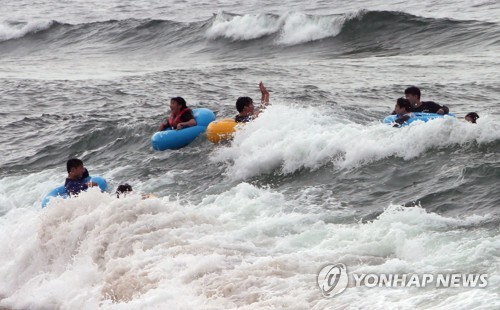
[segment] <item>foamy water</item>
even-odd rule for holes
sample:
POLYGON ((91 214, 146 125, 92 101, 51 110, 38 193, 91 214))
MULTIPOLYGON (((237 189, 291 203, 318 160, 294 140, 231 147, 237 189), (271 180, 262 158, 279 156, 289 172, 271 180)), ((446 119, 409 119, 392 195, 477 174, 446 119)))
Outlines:
POLYGON ((213 23, 207 31, 207 37, 211 39, 225 38, 233 40, 251 40, 267 36, 273 34, 277 34, 277 38, 274 44, 294 45, 336 36, 340 31, 344 22, 347 17, 341 16, 309 16, 302 13, 295 12, 279 16, 260 14, 256 15, 228 16, 222 13, 217 14, 213 23))
POLYGON ((393 128, 381 123, 363 125, 340 119, 334 115, 329 115, 316 108, 292 108, 280 105, 273 105, 255 121, 239 128, 230 147, 220 147, 212 157, 212 161, 228 163, 227 176, 237 179, 244 179, 275 171, 284 174, 290 174, 304 168, 315 170, 330 163, 341 169, 348 169, 365 165, 384 158, 397 157, 407 160, 415 158, 430 150, 476 143, 480 145, 500 140, 500 123, 491 117, 485 116, 474 125, 453 117, 435 120, 424 124, 420 123, 401 128, 393 128), (282 122, 283 117, 288 121, 282 122))
POLYGON ((140 195, 130 195, 121 200, 93 189, 77 198, 55 201, 42 212, 36 209, 12 212, 2 218, 0 275, 4 280, 0 285, 1 294, 9 297, 2 300, 2 305, 15 308, 51 307, 60 308, 96 308, 113 309, 154 308, 161 304, 184 308, 282 307, 301 308, 348 306, 355 302, 363 307, 373 306, 373 300, 382 294, 389 305, 401 306, 400 300, 411 294, 408 304, 447 305, 446 298, 453 296, 454 303, 471 306, 481 300, 481 304, 490 306, 498 301, 495 291, 500 287, 496 275, 499 241, 491 231, 472 228, 489 220, 488 216, 470 215, 461 219, 449 218, 430 213, 419 207, 403 208, 391 205, 374 221, 352 225, 336 222, 334 217, 344 211, 334 205, 328 210, 317 205, 303 205, 300 209, 277 192, 242 183, 218 196, 208 196, 198 205, 183 204, 170 197, 141 200, 140 195), (351 271, 386 273, 479 272, 490 273, 488 288, 450 291, 408 288, 394 289, 350 287, 334 300, 322 300, 315 283, 316 273, 323 264, 338 261, 346 263, 351 271), (364 301, 359 301, 360 293, 364 296, 364 301))
POLYGON ((49 28, 53 24, 52 21, 35 21, 20 25, 12 25, 6 22, 0 23, 0 41, 14 39, 22 37, 30 33, 35 33, 49 28))

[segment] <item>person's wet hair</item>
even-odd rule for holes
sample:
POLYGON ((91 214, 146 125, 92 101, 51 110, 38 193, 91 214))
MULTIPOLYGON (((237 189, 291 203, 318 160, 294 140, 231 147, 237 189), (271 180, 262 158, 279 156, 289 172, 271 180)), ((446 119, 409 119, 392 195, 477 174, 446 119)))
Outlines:
POLYGON ((253 102, 252 98, 248 97, 239 97, 236 102, 236 108, 239 113, 240 113, 243 111, 244 107, 249 105, 253 103, 253 102))
POLYGON ((470 118, 472 123, 476 123, 476 121, 479 117, 479 115, 475 112, 472 112, 468 113, 465 117, 465 119, 470 118))
POLYGON ((405 98, 398 98, 396 104, 398 106, 401 108, 405 109, 408 113, 409 112, 411 108, 411 104, 409 100, 405 98))
POLYGON ((81 166, 83 166, 83 162, 80 159, 74 158, 67 160, 67 171, 69 174, 72 168, 77 168, 81 166))
POLYGON ((419 100, 420 100, 421 94, 421 92, 419 88, 415 86, 411 86, 407 88, 406 87, 404 94, 405 92, 405 95, 411 94, 412 95, 416 95, 419 100))
POLYGON ((185 100, 181 97, 174 97, 170 99, 174 101, 178 104, 181 105, 182 109, 183 109, 187 108, 187 104, 185 100))
POLYGON ((126 184, 119 185, 116 191, 117 197, 118 199, 120 195, 121 194, 125 194, 131 192, 132 192, 132 187, 128 183, 124 183, 126 184))

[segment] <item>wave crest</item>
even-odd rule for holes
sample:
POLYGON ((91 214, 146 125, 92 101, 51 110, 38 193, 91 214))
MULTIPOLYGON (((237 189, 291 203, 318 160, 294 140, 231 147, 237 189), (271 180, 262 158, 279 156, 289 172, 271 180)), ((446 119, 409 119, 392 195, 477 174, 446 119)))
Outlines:
POLYGON ((265 14, 260 14, 236 16, 223 13, 217 14, 206 34, 209 39, 217 39, 222 38, 229 39, 233 41, 247 41, 274 35, 276 44, 287 45, 295 45, 318 40, 330 37, 334 37, 339 34, 347 17, 345 16, 313 16, 297 12, 293 12, 280 16, 265 14))
POLYGON ((28 34, 32 33, 36 33, 50 28, 56 22, 52 21, 34 21, 32 22, 11 24, 13 23, 5 23, 7 22, 0 23, 0 41, 3 41, 20 38, 28 34))
POLYGON ((450 52, 454 50, 485 48, 499 45, 500 29, 496 24, 473 21, 462 21, 424 18, 401 12, 360 10, 356 12, 330 15, 312 15, 296 12, 292 12, 281 15, 267 14, 254 14, 238 15, 222 12, 207 20, 189 23, 169 20, 134 19, 101 21, 74 25, 52 21, 12 22, 0 23, 0 42, 11 40, 25 40, 24 44, 1 44, 0 51, 15 54, 33 51, 51 51, 57 48, 74 49, 79 51, 83 47, 88 51, 91 47, 96 51, 123 53, 135 52, 164 55, 166 50, 169 54, 189 48, 203 53, 213 52, 219 55, 236 51, 239 57, 242 51, 259 56, 274 52, 280 53, 290 48, 294 54, 301 51, 310 54, 311 51, 320 55, 365 54, 376 55, 439 51, 450 52), (302 46, 302 50, 294 47, 302 46))
POLYGON ((344 16, 311 16, 299 13, 294 13, 286 16, 278 42, 285 45, 294 45, 319 40, 330 37, 334 37, 338 35, 342 29, 344 23, 346 19, 344 16))
POLYGON ((235 41, 240 40, 250 40, 260 38, 277 32, 280 28, 281 23, 280 19, 270 15, 263 14, 236 16, 232 16, 223 13, 219 13, 215 17, 211 26, 207 31, 207 37, 210 39, 227 38, 235 41))
POLYGON ((242 180, 270 173, 285 175, 292 174, 302 169, 316 170, 331 163, 339 169, 348 169, 357 168, 376 161, 393 156, 407 160, 417 157, 433 149, 471 143, 485 144, 500 141, 500 123, 489 116, 482 117, 482 121, 475 126, 455 118, 448 117, 423 124, 416 123, 404 128, 396 129, 384 124, 360 125, 325 113, 315 108, 291 108, 276 104, 267 108, 266 112, 237 132, 230 146, 219 149, 211 155, 213 161, 227 164, 226 174, 234 180, 242 180))

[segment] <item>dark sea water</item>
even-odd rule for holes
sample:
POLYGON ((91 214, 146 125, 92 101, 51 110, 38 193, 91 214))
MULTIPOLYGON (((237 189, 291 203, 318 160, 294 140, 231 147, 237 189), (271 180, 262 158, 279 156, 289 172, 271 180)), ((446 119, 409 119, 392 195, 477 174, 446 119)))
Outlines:
POLYGON ((496 1, 426 1, 408 4, 402 1, 289 1, 285 3, 229 1, 204 2, 192 1, 48 1, 33 3, 25 0, 4 4, 0 19, 0 309, 254 309, 263 308, 308 309, 386 308, 495 309, 500 308, 500 210, 500 73, 500 4, 496 1), (271 106, 257 119, 238 132, 230 145, 213 145, 203 135, 182 150, 153 152, 149 139, 168 112, 169 98, 182 95, 192 108, 205 107, 215 111, 217 119, 235 117, 235 100, 243 95, 259 100, 258 82, 263 81, 271 92, 271 106), (350 286, 332 299, 323 298, 316 277, 323 266, 341 262, 353 273, 440 274, 489 274, 486 288, 374 288, 350 286), (396 129, 381 123, 410 84, 421 88, 423 99, 445 104, 456 116, 396 129), (73 199, 56 199, 43 210, 40 202, 48 191, 64 183, 66 159, 80 157, 92 175, 104 176, 110 185, 107 194, 93 189, 73 199), (118 185, 127 182, 138 193, 119 200, 112 194, 118 185), (462 117, 473 110, 480 115, 477 125, 465 122, 462 117), (153 193, 157 198, 142 200, 139 193, 153 193))

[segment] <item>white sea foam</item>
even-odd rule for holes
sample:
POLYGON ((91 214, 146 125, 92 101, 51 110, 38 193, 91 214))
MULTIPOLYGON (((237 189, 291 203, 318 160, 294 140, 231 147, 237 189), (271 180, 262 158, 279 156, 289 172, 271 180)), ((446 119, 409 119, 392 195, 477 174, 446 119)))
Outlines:
POLYGON ((8 24, 7 22, 0 23, 0 41, 2 41, 19 38, 24 36, 29 33, 33 33, 44 30, 49 28, 53 23, 52 21, 33 21, 25 24, 21 26, 8 24))
POLYGON ((278 18, 263 14, 236 16, 228 16, 220 12, 215 18, 213 23, 207 31, 207 36, 212 39, 223 38, 227 38, 233 40, 249 40, 259 38, 276 32, 279 30, 281 22, 278 18))
POLYGON ((295 12, 277 16, 262 14, 235 16, 231 16, 221 13, 217 14, 211 26, 207 31, 207 37, 211 39, 224 38, 230 39, 236 41, 242 41, 260 38, 269 35, 276 34, 277 36, 275 43, 281 45, 294 45, 336 36, 341 30, 346 17, 342 16, 312 16, 301 13, 295 12))
POLYGON ((52 189, 61 185, 64 180, 64 174, 57 174, 56 171, 48 169, 48 170, 39 173, 35 173, 28 175, 21 175, 11 176, 0 179, 0 215, 1 215, 17 208, 40 207, 40 202, 44 195, 52 189))
POLYGON ((279 38, 277 42, 286 45, 294 45, 322 39, 329 37, 334 37, 340 33, 345 20, 343 17, 321 16, 310 16, 300 13, 292 13, 285 17, 279 38))
POLYGON ((295 108, 279 105, 275 105, 268 108, 261 116, 238 131, 230 146, 220 148, 212 154, 212 161, 227 163, 227 176, 236 179, 245 179, 265 173, 277 172, 283 174, 289 174, 303 168, 316 169, 330 163, 339 168, 352 168, 393 156, 408 160, 419 156, 431 149, 440 148, 470 143, 487 143, 500 140, 500 123, 492 117, 484 116, 474 125, 455 118, 447 117, 425 123, 418 122, 406 127, 399 129, 377 122, 371 125, 363 125, 339 119, 334 115, 328 115, 315 108, 295 108))
MULTIPOLYGON (((471 216, 462 219, 446 218, 418 207, 408 208, 390 206, 374 221, 366 223, 326 223, 322 220, 332 212, 326 208, 319 212, 311 212, 307 203, 301 208, 278 192, 242 183, 219 195, 208 196, 198 205, 186 205, 167 198, 141 200, 140 195, 129 195, 122 199, 92 189, 76 198, 55 200, 47 209, 14 209, 0 219, 0 306, 14 308, 35 308, 40 306, 52 308, 94 308, 115 309, 172 307, 197 308, 259 308, 264 307, 309 308, 318 307, 333 300, 324 300, 316 284, 316 273, 325 263, 344 262, 354 272, 445 272, 450 270, 467 271, 476 268, 492 274, 499 267, 495 251, 500 246, 492 231, 477 229, 471 234, 463 233, 468 227, 477 225, 489 217, 471 216)), ((442 297, 453 295, 467 304, 468 291, 441 290, 437 292, 427 290, 413 291, 407 305, 439 305, 442 297), (440 298, 428 301, 429 295, 440 298)), ((391 290, 374 289, 364 291, 366 306, 382 294, 389 304, 398 305, 411 289, 391 290)), ((336 305, 346 306, 358 299, 362 288, 349 288, 335 299, 336 305)), ((500 284, 493 279, 487 289, 474 290, 475 297, 491 301, 500 284)))

